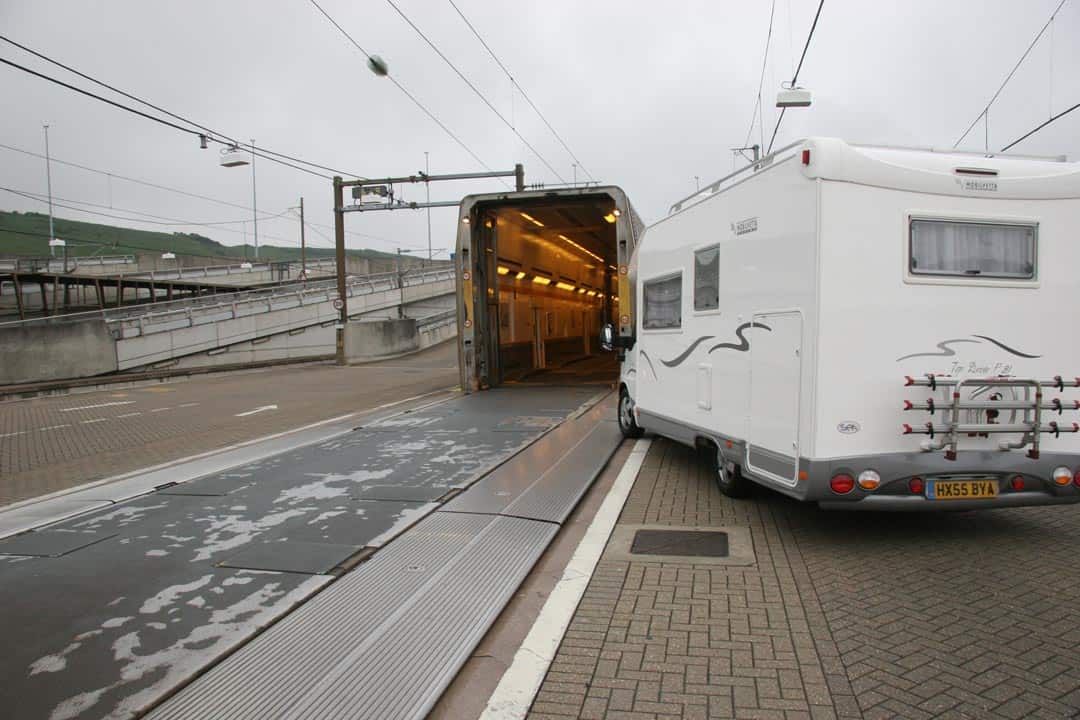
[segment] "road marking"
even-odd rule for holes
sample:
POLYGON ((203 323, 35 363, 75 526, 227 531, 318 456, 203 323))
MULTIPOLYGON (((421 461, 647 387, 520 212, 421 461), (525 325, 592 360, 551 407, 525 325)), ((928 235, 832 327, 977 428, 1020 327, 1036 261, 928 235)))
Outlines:
POLYGON ((50 426, 39 428, 39 431, 43 431, 41 432, 70 427, 72 426, 69 424, 62 424, 58 425, 50 426))
POLYGON ((117 419, 138 416, 143 413, 139 411, 127 413, 116 416, 117 419))
POLYGON ((81 424, 90 424, 104 422, 108 420, 108 418, 96 418, 98 419, 93 419, 81 421, 81 424))
POLYGON ((252 415, 266 411, 279 409, 275 403, 274 405, 268 405, 259 407, 252 410, 236 414, 235 417, 244 417, 252 415))
POLYGON ((200 404, 201 403, 195 402, 190 402, 188 403, 183 403, 178 406, 178 407, 183 408, 196 406, 200 404))
POLYGON ((26 431, 20 431, 16 432, 3 434, 0 434, 0 438, 11 437, 26 434, 26 431))
POLYGON ((76 407, 60 409, 59 412, 69 412, 82 410, 125 405, 133 404, 137 401, 118 401, 112 402, 76 407))
POLYGON ((517 720, 525 717, 556 653, 612 532, 645 458, 652 440, 644 439, 637 441, 558 582, 553 589, 525 639, 488 702, 480 720, 517 720))
POLYGON ((149 411, 152 413, 156 413, 166 411, 168 411, 172 409, 171 407, 166 407, 162 408, 158 408, 152 409, 149 411))

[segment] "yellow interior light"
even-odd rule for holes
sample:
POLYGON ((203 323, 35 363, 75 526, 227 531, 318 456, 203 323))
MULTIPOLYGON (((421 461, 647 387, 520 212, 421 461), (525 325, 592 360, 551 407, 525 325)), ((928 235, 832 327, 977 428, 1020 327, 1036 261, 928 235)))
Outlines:
POLYGON ((612 213, 615 217, 620 217, 621 215, 621 211, 617 208, 615 208, 612 213))
POLYGON ((613 212, 608 214, 603 217, 605 221, 612 224, 616 222, 617 217, 613 212))
POLYGON ((519 280, 523 279, 526 275, 526 273, 522 271, 520 271, 516 274, 515 279, 519 280))
POLYGON ((586 292, 586 289, 584 288, 578 288, 577 290, 579 294, 582 294, 586 292))
POLYGON ((594 297, 597 295, 596 291, 592 290, 590 290, 586 292, 589 297, 594 297))
POLYGON ((523 212, 519 212, 520 216, 529 221, 538 227, 544 227, 544 224, 530 215, 523 212))
POLYGON ((559 233, 558 237, 577 249, 595 259, 603 263, 603 258, 596 254, 588 250, 576 242, 565 236, 559 233))
POLYGON ((532 282, 546 286, 551 284, 552 280, 553 279, 537 275, 532 278, 532 282))
POLYGON ((556 287, 563 290, 567 290, 571 291, 575 290, 575 286, 571 284, 560 281, 556 283, 556 287))
POLYGON ((506 275, 510 273, 510 269, 507 267, 499 265, 501 266, 497 266, 497 273, 500 275, 506 275))

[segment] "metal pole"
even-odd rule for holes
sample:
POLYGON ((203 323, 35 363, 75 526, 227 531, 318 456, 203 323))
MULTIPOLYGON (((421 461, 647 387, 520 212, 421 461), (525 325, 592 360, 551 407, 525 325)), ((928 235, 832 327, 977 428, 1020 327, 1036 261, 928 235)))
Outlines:
POLYGON ((300 214, 301 236, 301 278, 306 280, 307 276, 306 269, 306 253, 305 234, 304 211, 304 201, 302 196, 300 199, 300 214))
POLYGON ((340 302, 339 320, 336 329, 336 361, 338 365, 345 365, 344 331, 348 318, 346 291, 345 256, 345 245, 342 178, 334 175, 333 182, 334 187, 333 200, 337 281, 338 298, 340 302))
POLYGON ((255 162, 255 148, 254 139, 251 139, 252 157, 251 165, 252 169, 253 210, 253 226, 254 248, 254 256, 257 261, 259 256, 258 249, 257 220, 257 202, 256 185, 255 162))
POLYGON ((524 168, 522 164, 519 163, 515 165, 515 186, 517 191, 520 192, 524 191, 524 168))
POLYGON ((50 244, 55 238, 53 212, 51 189, 51 165, 49 147, 48 133, 49 125, 43 122, 46 154, 47 184, 48 196, 49 224, 50 256, 55 257, 55 248, 50 244))
MULTIPOLYGON (((430 206, 426 209, 427 215, 428 252, 428 256, 429 264, 432 259, 431 222, 430 206)), ((425 150, 425 176, 429 175, 429 152, 425 150)), ((426 192, 426 202, 430 205, 430 181, 425 182, 426 192)))
POLYGON ((404 318, 404 298, 403 275, 401 260, 402 249, 397 247, 396 266, 396 274, 399 287, 399 301, 398 312, 399 318, 404 318))

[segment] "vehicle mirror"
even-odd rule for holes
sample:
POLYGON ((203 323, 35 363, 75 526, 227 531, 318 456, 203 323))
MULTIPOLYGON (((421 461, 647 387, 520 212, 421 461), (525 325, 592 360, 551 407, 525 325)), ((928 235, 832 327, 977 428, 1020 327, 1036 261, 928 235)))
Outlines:
POLYGON ((614 326, 610 324, 606 324, 601 328, 600 337, 600 345, 603 350, 609 352, 613 350, 615 342, 614 331, 614 326))

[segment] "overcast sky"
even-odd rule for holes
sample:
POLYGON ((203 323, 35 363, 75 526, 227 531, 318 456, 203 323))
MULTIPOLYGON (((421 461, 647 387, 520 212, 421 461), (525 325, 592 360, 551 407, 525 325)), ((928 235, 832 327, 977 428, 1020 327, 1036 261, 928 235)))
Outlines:
MULTIPOLYGON (((0 34, 224 134, 367 177, 406 174, 422 169, 427 150, 432 173, 481 171, 482 167, 392 83, 367 71, 364 57, 306 0, 187 0, 183 3, 143 0, 0 0, 0 34)), ((751 126, 772 4, 764 0, 645 3, 641 0, 455 1, 582 163, 577 176, 622 186, 647 222, 659 220, 673 201, 733 169, 731 148, 760 140, 762 130, 751 126)), ((813 107, 788 112, 775 147, 812 133, 881 144, 951 147, 998 87, 1061 0, 827 0, 798 82, 814 92, 813 107)), ((146 180, 251 208, 251 168, 221 168, 216 147, 201 151, 195 138, 101 104, 6 66, 0 66, 0 144, 43 153, 42 121, 49 121, 51 156, 110 173, 146 180)), ((385 0, 319 0, 364 49, 387 60, 391 74, 494 170, 525 164, 527 183, 560 181, 433 51, 385 0)), ((1069 0, 990 111, 989 146, 998 149, 1080 98, 1080 0, 1069 0)), ((567 182, 573 178, 572 159, 517 92, 447 0, 394 0, 567 182)), ((54 163, 53 197, 106 206, 86 208, 129 218, 131 210, 191 222, 244 221, 251 212, 54 163)), ((330 182, 261 160, 257 164, 258 214, 283 216, 258 223, 263 244, 298 244, 298 222, 287 209, 304 196, 308 219, 330 238, 330 182)), ((764 143, 776 122, 775 97, 781 81, 789 79, 811 24, 818 0, 777 0, 764 84, 764 143)), ((349 246, 385 249, 427 247, 423 210, 348 215, 349 246)), ((1013 151, 1080 158, 1079 110, 1021 144, 1013 151)), ((34 194, 46 191, 44 161, 0 147, 0 186, 34 194)), ((61 208, 57 216, 152 229, 203 233, 229 245, 250 239, 251 223, 206 227, 110 219, 61 208)), ((84 87, 93 86, 0 41, 0 56, 84 87)), ((432 200, 456 200, 466 193, 499 190, 499 181, 433 184, 432 200)), ((454 210, 432 210, 434 248, 449 248, 456 232, 454 210)), ((0 208, 44 211, 46 205, 0 191, 0 208)), ((981 122, 961 147, 981 151, 985 135, 981 122)), ((423 187, 405 187, 403 199, 423 199, 423 187)), ((309 232, 310 244, 329 247, 329 240, 309 232)))

